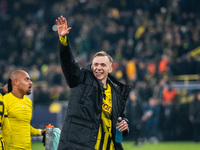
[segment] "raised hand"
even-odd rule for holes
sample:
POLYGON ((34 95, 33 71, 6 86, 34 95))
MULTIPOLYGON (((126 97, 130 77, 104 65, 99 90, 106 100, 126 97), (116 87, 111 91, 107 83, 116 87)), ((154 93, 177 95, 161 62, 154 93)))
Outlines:
POLYGON ((62 36, 67 36, 65 35, 69 34, 69 32, 71 28, 70 26, 69 29, 67 25, 67 21, 62 15, 60 18, 59 16, 57 20, 56 18, 56 22, 58 27, 58 35, 64 37, 62 36))

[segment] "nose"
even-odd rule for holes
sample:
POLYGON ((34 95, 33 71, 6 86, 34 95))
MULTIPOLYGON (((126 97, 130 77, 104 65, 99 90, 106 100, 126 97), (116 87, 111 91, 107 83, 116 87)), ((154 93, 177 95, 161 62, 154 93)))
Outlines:
POLYGON ((97 68, 99 70, 101 70, 101 65, 98 65, 97 68))

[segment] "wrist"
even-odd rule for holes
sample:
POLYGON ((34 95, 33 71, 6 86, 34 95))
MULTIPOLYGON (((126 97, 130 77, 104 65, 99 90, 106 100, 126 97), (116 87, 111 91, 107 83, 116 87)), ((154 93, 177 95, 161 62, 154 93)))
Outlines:
POLYGON ((63 36, 59 36, 59 39, 62 45, 67 46, 68 44, 67 40, 67 36, 61 37, 63 36))
POLYGON ((39 129, 39 135, 42 135, 42 131, 43 130, 39 129))

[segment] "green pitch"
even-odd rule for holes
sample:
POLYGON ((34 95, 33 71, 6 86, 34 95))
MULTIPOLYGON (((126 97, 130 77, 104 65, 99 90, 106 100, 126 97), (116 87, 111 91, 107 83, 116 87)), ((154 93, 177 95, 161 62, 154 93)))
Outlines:
MULTIPOLYGON (((200 148, 200 143, 188 142, 161 142, 157 144, 150 143, 146 143, 142 146, 137 146, 136 148, 133 144, 133 142, 123 142, 123 146, 125 150, 199 150, 200 148)), ((42 143, 32 143, 32 150, 45 150, 45 148, 42 143)))
POLYGON ((146 143, 142 146, 137 146, 136 148, 133 144, 133 142, 124 142, 123 145, 124 149, 127 150, 199 150, 200 148, 200 143, 188 142, 161 142, 157 144, 150 143, 146 143))

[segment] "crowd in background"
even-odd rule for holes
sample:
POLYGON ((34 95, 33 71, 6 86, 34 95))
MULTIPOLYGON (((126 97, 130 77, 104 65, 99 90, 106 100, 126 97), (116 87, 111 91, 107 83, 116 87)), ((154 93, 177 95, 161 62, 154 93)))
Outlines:
MULTIPOLYGON (((58 101, 67 100, 69 95, 69 89, 64 79, 60 66, 58 54, 58 38, 55 20, 58 16, 62 15, 67 18, 68 24, 72 29, 68 37, 74 53, 82 68, 90 63, 90 59, 96 51, 104 50, 114 58, 113 68, 114 67, 113 75, 124 83, 130 84, 139 96, 141 100, 144 113, 150 109, 149 105, 162 104, 163 108, 155 109, 162 114, 173 112, 168 121, 168 125, 155 125, 156 136, 158 137, 160 127, 166 129, 163 135, 168 134, 164 137, 169 138, 174 137, 175 132, 185 131, 184 135, 190 132, 184 129, 190 125, 187 115, 188 105, 182 105, 178 107, 177 97, 177 90, 171 88, 171 83, 173 76, 187 74, 200 74, 200 63, 188 54, 200 44, 200 9, 198 8, 200 1, 196 0, 117 0, 114 1, 110 0, 95 1, 91 0, 46 0, 42 1, 36 0, 19 0, 18 1, 4 0, 0 1, 0 50, 0 81, 3 86, 7 82, 10 72, 15 69, 25 69, 30 75, 34 84, 34 105, 47 105, 54 101, 58 101), (187 125, 174 131, 174 121, 180 115, 179 119, 187 125), (178 114, 181 110, 182 115, 178 114)), ((181 133, 176 135, 183 137, 181 133)), ((143 115, 143 121, 146 119, 143 115)))

